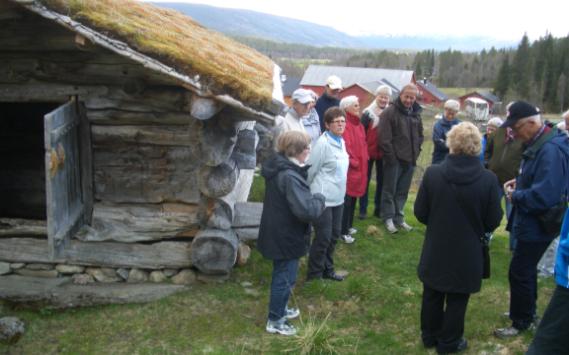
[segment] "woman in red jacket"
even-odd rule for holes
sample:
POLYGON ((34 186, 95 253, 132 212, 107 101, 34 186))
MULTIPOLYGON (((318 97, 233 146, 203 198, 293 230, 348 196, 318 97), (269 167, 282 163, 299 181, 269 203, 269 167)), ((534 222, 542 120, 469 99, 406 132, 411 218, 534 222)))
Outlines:
POLYGON ((346 128, 343 136, 349 158, 349 164, 347 180, 346 194, 344 202, 344 209, 342 219, 342 239, 347 243, 352 243, 356 240, 353 237, 356 231, 352 226, 355 209, 356 200, 365 194, 367 185, 368 161, 369 157, 368 154, 365 131, 363 126, 360 122, 360 108, 357 96, 347 96, 340 101, 340 108, 346 113, 346 128))

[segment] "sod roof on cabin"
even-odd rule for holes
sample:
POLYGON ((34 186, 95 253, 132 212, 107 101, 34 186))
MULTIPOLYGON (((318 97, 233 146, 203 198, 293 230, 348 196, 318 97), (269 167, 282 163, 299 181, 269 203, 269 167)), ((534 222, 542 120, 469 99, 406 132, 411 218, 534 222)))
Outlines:
POLYGON ((264 109, 272 100, 274 64, 270 59, 256 51, 221 34, 207 29, 179 11, 160 8, 151 4, 130 0, 38 0, 45 6, 51 10, 67 16, 80 23, 109 37, 123 41, 137 51, 155 59, 191 77, 199 75, 199 82, 216 95, 228 94, 249 106, 264 109))

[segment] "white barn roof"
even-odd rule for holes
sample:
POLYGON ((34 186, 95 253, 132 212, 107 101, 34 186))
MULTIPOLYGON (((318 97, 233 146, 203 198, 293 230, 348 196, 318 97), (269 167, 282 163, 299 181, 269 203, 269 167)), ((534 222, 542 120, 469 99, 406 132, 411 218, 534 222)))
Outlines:
POLYGON ((381 81, 385 79, 399 90, 405 85, 411 83, 414 75, 413 71, 406 70, 367 68, 332 66, 310 65, 307 69, 299 85, 314 86, 324 86, 327 78, 331 75, 335 75, 341 78, 343 87, 345 88, 355 84, 369 83, 373 81, 381 81))

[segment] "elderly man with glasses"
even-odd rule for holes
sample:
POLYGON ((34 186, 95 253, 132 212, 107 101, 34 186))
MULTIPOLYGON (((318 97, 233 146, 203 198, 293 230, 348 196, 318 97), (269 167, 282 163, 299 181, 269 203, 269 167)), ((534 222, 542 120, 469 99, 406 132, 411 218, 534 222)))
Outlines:
POLYGON ((504 187, 507 197, 512 203, 513 209, 508 222, 508 230, 514 235, 517 242, 509 268, 510 296, 510 307, 509 316, 512 322, 510 327, 496 329, 494 333, 499 338, 513 337, 535 326, 536 320, 537 282, 537 264, 550 243, 558 233, 546 231, 540 221, 540 217, 563 201, 567 201, 567 195, 569 176, 569 138, 555 127, 542 121, 538 108, 524 101, 516 101, 509 108, 507 119, 502 127, 511 127, 515 138, 523 142, 523 153, 518 178, 505 182, 504 187))

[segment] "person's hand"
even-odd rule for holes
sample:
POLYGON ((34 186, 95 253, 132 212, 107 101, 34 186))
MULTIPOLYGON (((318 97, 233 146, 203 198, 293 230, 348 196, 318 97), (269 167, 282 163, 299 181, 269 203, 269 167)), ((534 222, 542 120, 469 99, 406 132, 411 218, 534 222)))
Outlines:
POLYGON ((507 181, 503 186, 506 197, 509 200, 507 201, 511 201, 512 195, 516 187, 516 180, 514 179, 507 181))

